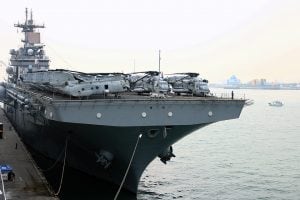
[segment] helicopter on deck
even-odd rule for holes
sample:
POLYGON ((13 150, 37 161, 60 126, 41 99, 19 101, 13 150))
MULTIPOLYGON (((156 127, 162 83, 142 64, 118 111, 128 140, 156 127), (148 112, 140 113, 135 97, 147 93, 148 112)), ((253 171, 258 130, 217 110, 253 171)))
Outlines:
POLYGON ((200 78, 198 73, 194 73, 190 72, 188 73, 179 73, 169 74, 165 76, 164 80, 168 82, 172 87, 172 91, 176 94, 178 95, 185 94, 191 94, 197 96, 205 96, 210 93, 210 91, 208 87, 208 80, 200 78))
POLYGON ((130 85, 131 91, 136 92, 139 94, 148 93, 160 93, 165 94, 169 92, 170 88, 168 82, 164 80, 163 79, 160 72, 154 71, 147 71, 143 72, 137 72, 128 74, 128 78, 130 85))

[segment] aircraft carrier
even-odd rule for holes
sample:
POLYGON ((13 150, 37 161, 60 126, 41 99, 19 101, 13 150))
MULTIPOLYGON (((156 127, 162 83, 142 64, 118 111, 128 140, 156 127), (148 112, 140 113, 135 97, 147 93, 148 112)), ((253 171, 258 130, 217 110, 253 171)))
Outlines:
POLYGON ((44 46, 40 40, 40 33, 35 29, 42 29, 45 25, 36 25, 26 8, 25 22, 14 24, 24 32, 23 47, 10 50, 10 62, 7 68, 8 80, 0 85, 0 97, 4 105, 4 111, 26 145, 55 162, 60 162, 67 166, 81 171, 99 179, 103 179, 123 187, 136 194, 141 175, 150 162, 158 156, 165 165, 172 157, 175 157, 172 145, 189 134, 207 125, 220 121, 238 118, 246 100, 233 98, 221 98, 211 95, 207 86, 208 81, 202 78, 196 73, 182 73, 170 75, 163 77, 161 73, 153 71, 127 74, 119 73, 85 73, 61 69, 49 70, 49 58, 45 55, 44 46))

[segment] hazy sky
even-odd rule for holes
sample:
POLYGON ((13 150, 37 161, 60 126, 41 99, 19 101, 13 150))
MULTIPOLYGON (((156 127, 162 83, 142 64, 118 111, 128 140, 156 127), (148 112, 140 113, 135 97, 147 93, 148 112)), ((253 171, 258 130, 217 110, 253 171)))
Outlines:
POLYGON ((134 68, 134 59, 136 64, 135 71, 158 70, 158 50, 161 49, 162 53, 161 68, 165 73, 178 72, 197 72, 212 82, 219 82, 228 78, 234 74, 244 82, 257 78, 266 78, 270 81, 300 82, 300 0, 294 0, 146 0, 109 0, 105 1, 99 0, 72 1, 54 0, 49 1, 35 0, 29 1, 11 0, 1 4, 0 19, 0 60, 7 62, 9 58, 8 49, 19 47, 22 34, 15 29, 12 25, 18 21, 23 22, 25 18, 24 13, 25 7, 32 8, 35 21, 39 23, 45 23, 46 29, 40 30, 42 34, 42 42, 46 44, 46 52, 51 60, 51 68, 65 68, 87 72, 132 72, 134 68))

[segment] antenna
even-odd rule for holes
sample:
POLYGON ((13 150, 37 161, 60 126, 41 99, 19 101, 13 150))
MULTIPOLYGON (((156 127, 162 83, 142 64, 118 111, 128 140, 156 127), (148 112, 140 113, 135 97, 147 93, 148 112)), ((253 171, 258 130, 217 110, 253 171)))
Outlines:
POLYGON ((28 12, 28 8, 25 9, 25 13, 26 19, 25 20, 25 24, 27 24, 28 12))
POLYGON ((159 50, 159 73, 160 71, 160 67, 161 55, 161 50, 159 50))

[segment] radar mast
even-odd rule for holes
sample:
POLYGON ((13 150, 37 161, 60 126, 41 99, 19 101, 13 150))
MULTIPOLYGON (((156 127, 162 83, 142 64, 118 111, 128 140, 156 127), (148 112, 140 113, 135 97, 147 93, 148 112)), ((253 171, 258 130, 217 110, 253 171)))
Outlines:
POLYGON ((25 73, 42 70, 49 70, 49 58, 45 54, 43 49, 44 45, 40 42, 40 33, 35 30, 38 28, 45 28, 45 25, 39 25, 34 23, 32 9, 30 12, 30 19, 28 15, 28 10, 26 7, 25 12, 25 23, 20 23, 14 24, 14 27, 21 28, 22 32, 23 32, 25 37, 21 40, 24 44, 24 46, 18 49, 11 49, 10 52, 11 56, 10 60, 10 64, 13 69, 14 74, 10 78, 11 82, 17 83, 21 75, 25 73))

